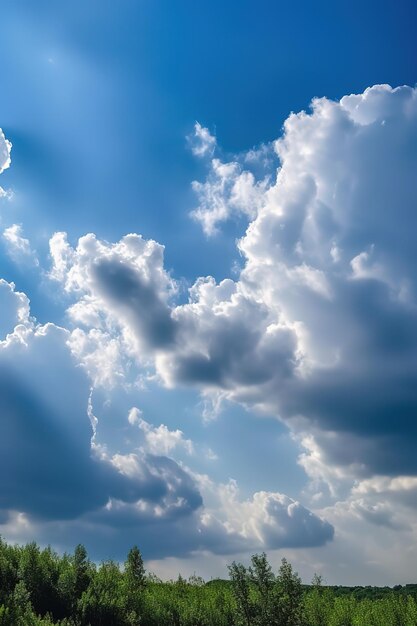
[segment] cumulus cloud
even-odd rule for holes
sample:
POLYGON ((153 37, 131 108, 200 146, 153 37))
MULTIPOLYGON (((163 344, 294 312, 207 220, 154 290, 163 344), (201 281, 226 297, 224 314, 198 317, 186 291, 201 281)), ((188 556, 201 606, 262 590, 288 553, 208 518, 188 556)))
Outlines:
POLYGON ((30 303, 27 297, 24 293, 16 291, 14 283, 9 283, 3 279, 0 279, 0 300, 1 304, 0 311, 0 341, 4 340, 8 334, 13 332, 16 326, 21 325, 31 325, 31 320, 29 314, 30 303))
POLYGON ((296 501, 283 494, 263 491, 255 493, 252 498, 244 501, 239 499, 239 492, 235 481, 232 481, 220 488, 220 496, 227 519, 227 525, 241 536, 252 539, 253 547, 257 549, 261 548, 272 549, 291 547, 309 547, 322 545, 333 538, 333 527, 327 522, 321 519, 296 501))
MULTIPOLYGON (((162 476, 174 489, 158 502, 141 499, 132 503, 111 498, 106 506, 69 522, 50 523, 41 527, 32 526, 32 535, 44 536, 65 548, 72 547, 73 543, 81 541, 96 555, 108 554, 115 558, 123 558, 135 537, 140 536, 142 549, 146 558, 184 557, 195 553, 226 555, 242 552, 288 548, 317 547, 332 541, 334 531, 332 525, 311 512, 297 502, 280 493, 258 492, 249 500, 240 500, 236 482, 218 486, 205 477, 203 492, 213 491, 214 496, 214 507, 197 508, 201 503, 197 495, 194 503, 190 497, 194 483, 188 474, 173 461, 164 457, 153 457, 154 473, 162 476), (107 552, 102 540, 111 536, 111 549, 107 552)), ((121 470, 131 477, 141 475, 141 469, 134 454, 116 456, 114 461, 121 470)), ((28 528, 22 527, 22 534, 26 533, 28 528)), ((202 488, 201 477, 197 484, 202 488)))
POLYGON ((97 240, 93 234, 87 235, 80 239, 75 250, 68 244, 65 233, 56 233, 52 238, 50 244, 51 257, 53 261, 51 277, 62 281, 67 291, 85 295, 69 312, 73 319, 89 324, 92 315, 104 315, 107 325, 122 322, 132 341, 136 343, 139 350, 147 351, 161 348, 174 342, 176 331, 168 301, 175 291, 175 285, 163 266, 163 246, 151 240, 146 242, 140 235, 126 235, 118 244, 110 244, 97 240))
POLYGON ((6 139, 2 129, 0 129, 0 175, 6 168, 10 167, 11 161, 11 150, 12 146, 11 142, 6 139))
MULTIPOLYGON (((81 296, 76 305, 70 307, 69 312, 74 319, 88 323, 94 310, 108 330, 118 326, 126 342, 144 359, 148 354, 154 358, 158 374, 166 385, 191 384, 216 389, 231 389, 238 385, 254 387, 271 379, 271 371, 279 367, 284 380, 297 366, 295 328, 283 322, 279 314, 253 298, 251 292, 228 278, 217 285, 212 277, 199 279, 190 291, 189 303, 174 307, 170 301, 177 287, 163 267, 163 248, 154 242, 146 242, 139 236, 130 235, 114 245, 98 241, 92 234, 80 239, 76 248, 63 247, 65 258, 71 259, 63 277, 65 289, 81 296)), ((51 275, 58 276, 64 257, 56 254, 55 244, 60 234, 51 239, 51 247, 54 264, 51 275)))
POLYGON ((143 441, 143 448, 151 454, 162 455, 168 456, 176 449, 184 449, 188 454, 192 454, 194 449, 192 441, 184 437, 184 433, 180 429, 170 430, 166 425, 161 424, 157 427, 149 423, 140 416, 139 410, 135 407, 130 410, 128 418, 129 422, 135 424, 138 428, 141 434, 143 441))
MULTIPOLYGON (((35 519, 51 519, 52 509, 92 543, 123 526, 144 537, 153 555, 183 554, 202 549, 225 554, 240 550, 322 545, 333 538, 333 527, 320 516, 280 493, 260 491, 242 500, 233 484, 218 487, 218 505, 202 507, 204 490, 198 481, 172 458, 177 451, 191 452, 193 445, 183 432, 148 423, 135 409, 129 415, 130 428, 136 428, 138 447, 134 452, 107 451, 96 442, 89 419, 90 386, 110 389, 127 380, 126 372, 154 368, 158 380, 168 387, 193 386, 215 403, 224 398, 282 419, 304 451, 299 460, 312 482, 313 502, 341 498, 341 502, 322 510, 327 520, 342 526, 349 520, 373 525, 383 532, 414 528, 408 509, 415 507, 417 376, 417 321, 415 264, 417 97, 415 89, 378 86, 334 102, 324 98, 313 101, 311 111, 290 115, 281 137, 260 151, 252 151, 226 162, 211 158, 207 180, 193 185, 200 203, 194 215, 210 235, 225 221, 238 215, 248 220, 247 230, 238 243, 244 266, 236 280, 200 277, 190 289, 187 302, 177 303, 178 285, 164 266, 163 246, 133 233, 112 244, 89 234, 72 247, 63 232, 51 238, 52 279, 60 281, 71 302, 67 312, 71 331, 51 325, 39 326, 29 318, 28 299, 2 280, 0 287, 2 302, 0 364, 5 435, 1 444, 2 471, 21 480, 21 489, 11 478, 4 486, 0 503, 4 516, 33 524, 35 519), (10 449, 24 450, 10 461, 10 449), (48 447, 40 434, 50 432, 48 447), (280 167, 276 168, 270 151, 274 151, 280 167), (155 523, 164 539, 157 540, 155 523)), ((199 128, 201 145, 195 154, 212 156, 213 139, 199 128)), ((26 241, 16 228, 8 236, 22 252, 26 241)), ((130 533, 117 541, 130 542, 130 533)))
MULTIPOLYGON (((193 183, 200 204, 193 215, 210 235, 225 221, 238 215, 249 222, 238 244, 244 266, 237 280, 200 277, 190 289, 187 302, 177 303, 178 285, 164 266, 163 246, 133 233, 112 244, 89 234, 72 247, 63 232, 51 238, 52 279, 60 281, 72 303, 67 310, 71 332, 53 325, 37 326, 29 317, 27 298, 2 281, 0 295, 4 300, 0 357, 5 433, 0 458, 24 440, 33 442, 33 450, 24 449, 21 457, 32 458, 34 448, 43 462, 28 464, 51 489, 36 490, 20 458, 11 459, 12 476, 22 476, 22 491, 11 480, 4 488, 1 508, 41 517, 53 508, 106 531, 122 524, 138 529, 156 546, 151 522, 173 530, 180 551, 209 550, 226 553, 233 550, 322 544, 332 539, 333 527, 297 502, 277 492, 259 492, 242 501, 232 483, 219 488, 219 506, 201 509, 203 488, 170 456, 189 445, 184 433, 148 423, 137 411, 129 414, 130 426, 137 429, 139 449, 131 453, 108 452, 91 443, 92 429, 87 417, 90 385, 110 388, 126 380, 126 369, 153 368, 159 381, 168 387, 193 386, 215 402, 221 397, 282 419, 304 451, 299 460, 317 490, 344 501, 328 509, 330 521, 355 518, 387 531, 412 526, 404 511, 415 506, 417 377, 417 284, 415 248, 417 181, 417 90, 380 85, 333 102, 325 98, 314 100, 310 111, 289 115, 281 137, 260 151, 250 151, 229 161, 210 159, 207 181, 193 183), (54 445, 47 449, 40 434, 51 429, 54 445), (276 170, 271 150, 280 164, 276 170)), ((215 141, 207 130, 196 126, 197 156, 211 156, 215 141)), ((171 533, 165 533, 159 553, 173 551, 171 533)), ((2 170, 10 163, 10 144, 3 141, 2 170)))
POLYGON ((227 555, 237 549, 248 550, 256 546, 319 545, 331 539, 332 527, 285 496, 264 494, 255 496, 251 510, 253 529, 249 531, 243 522, 232 519, 230 501, 226 508, 221 500, 214 509, 204 508, 199 481, 185 468, 180 466, 171 456, 178 450, 193 455, 194 445, 180 430, 170 430, 164 425, 155 426, 144 420, 138 408, 129 411, 128 422, 139 434, 135 452, 110 451, 101 441, 97 427, 101 420, 93 414, 91 381, 86 367, 80 369, 74 348, 74 336, 67 330, 53 324, 39 325, 30 316, 29 303, 25 295, 15 291, 13 285, 0 280, 0 293, 4 341, 0 341, 0 408, 2 419, 2 436, 0 440, 0 470, 4 478, 0 490, 0 530, 8 536, 18 540, 47 537, 66 549, 81 540, 95 551, 105 537, 113 536, 112 555, 121 557, 132 542, 140 535, 146 554, 153 558, 170 555, 182 555, 202 549, 227 555))
POLYGON ((261 206, 264 199, 264 194, 267 187, 267 180, 256 181, 254 174, 250 171, 244 170, 238 162, 223 162, 216 158, 211 161, 210 175, 205 182, 194 181, 192 187, 198 199, 199 205, 191 214, 193 218, 201 223, 204 231, 209 237, 217 232, 219 223, 224 222, 234 215, 244 215, 250 218, 254 217, 261 206))
POLYGON ((46 520, 71 519, 105 508, 111 499, 127 504, 141 501, 163 512, 171 500, 176 500, 176 511, 188 513, 201 505, 201 497, 192 479, 172 460, 149 454, 133 455, 130 459, 117 454, 107 454, 96 444, 92 442, 93 426, 90 421, 90 380, 74 359, 69 346, 70 332, 53 324, 37 325, 29 316, 29 302, 23 294, 14 291, 14 286, 1 280, 0 288, 2 323, 6 337, 0 344, 0 373, 2 432, 0 443, 0 470, 4 478, 0 492, 0 508, 4 511, 15 511, 27 514, 29 518, 46 520))
POLYGON ((194 385, 207 394, 217 394, 278 416, 288 424, 300 441, 309 442, 302 465, 318 479, 330 480, 328 468, 337 478, 416 473, 414 416, 417 405, 417 365, 415 241, 417 183, 414 145, 417 134, 417 97, 414 88, 379 86, 334 102, 324 98, 313 100, 311 112, 292 114, 285 123, 283 135, 273 145, 281 164, 275 175, 257 177, 239 164, 213 160, 208 181, 196 185, 203 198, 201 221, 209 233, 237 207, 250 219, 247 231, 238 244, 245 263, 238 281, 200 278, 190 290, 189 303, 174 305, 175 284, 163 267, 163 247, 131 234, 116 244, 99 243, 92 235, 83 238, 73 250, 60 234, 50 244, 57 278, 64 267, 64 288, 79 294, 77 314, 87 318, 93 309, 100 310, 106 324, 119 324, 139 354, 153 357, 157 373, 166 386, 194 385), (314 461, 310 450, 320 451, 322 463, 314 461))
POLYGON ((14 224, 3 231, 3 238, 6 244, 8 255, 17 263, 23 263, 25 264, 30 263, 35 266, 39 266, 39 262, 37 258, 36 252, 31 249, 30 241, 27 238, 23 237, 21 225, 14 224))
POLYGON ((250 392, 236 379, 230 396, 275 412, 298 432, 307 432, 321 450, 325 466, 354 473, 406 473, 417 469, 412 451, 415 445, 414 415, 416 408, 416 282, 413 231, 416 220, 415 201, 417 194, 415 152, 410 148, 417 134, 417 98, 415 89, 375 86, 356 96, 348 96, 335 103, 324 98, 313 101, 311 113, 292 114, 285 123, 283 136, 274 144, 281 163, 275 180, 263 194, 263 201, 252 206, 256 213, 238 246, 246 261, 238 286, 292 330, 299 363, 284 383, 279 367, 281 358, 276 358, 266 377, 266 385, 250 392))

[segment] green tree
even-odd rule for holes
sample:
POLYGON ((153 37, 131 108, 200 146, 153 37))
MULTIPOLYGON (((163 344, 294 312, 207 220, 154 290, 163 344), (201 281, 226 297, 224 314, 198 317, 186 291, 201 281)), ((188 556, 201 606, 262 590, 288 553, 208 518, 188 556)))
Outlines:
POLYGON ((74 592, 76 598, 80 598, 82 594, 88 587, 91 577, 91 564, 88 558, 86 548, 82 544, 78 544, 75 549, 73 557, 73 562, 75 578, 75 585, 74 592))
POLYGON ((255 602, 256 612, 255 623, 260 626, 274 626, 276 614, 275 607, 276 594, 274 593, 275 585, 275 578, 270 565, 267 560, 266 553, 252 555, 251 561, 251 567, 249 568, 250 580, 254 589, 255 595, 255 602))
POLYGON ((237 624, 245 626, 252 626, 255 613, 255 606, 251 599, 250 588, 250 577, 247 568, 242 564, 234 562, 228 567, 234 598, 235 599, 237 624))
POLYGON ((135 546, 129 551, 124 570, 127 584, 130 589, 138 591, 142 590, 146 583, 146 574, 141 553, 137 546, 135 546))
POLYGON ((146 583, 146 574, 143 562, 142 556, 137 546, 134 546, 129 552, 124 567, 124 595, 126 610, 131 623, 139 623, 140 616, 142 612, 143 600, 143 593, 146 583))
POLYGON ((81 623, 86 626, 125 626, 125 606, 123 594, 122 580, 122 575, 117 564, 111 561, 103 562, 90 581, 89 585, 82 595, 78 603, 79 612, 81 619, 81 623))
POLYGON ((282 626, 299 626, 302 622, 302 601, 303 593, 301 580, 297 573, 293 570, 292 565, 283 557, 276 581, 279 600, 277 604, 278 618, 278 623, 282 626))
POLYGON ((329 616, 332 606, 332 597, 330 592, 322 587, 322 577, 316 574, 315 573, 311 585, 311 590, 303 597, 303 612, 304 622, 308 624, 308 626, 327 626, 329 616))

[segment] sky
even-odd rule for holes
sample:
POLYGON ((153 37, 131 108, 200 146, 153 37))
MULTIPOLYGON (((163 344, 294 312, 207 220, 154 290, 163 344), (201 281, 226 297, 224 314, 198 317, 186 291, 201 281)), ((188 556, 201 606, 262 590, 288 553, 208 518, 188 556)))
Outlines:
POLYGON ((265 550, 275 568, 285 555, 307 583, 316 571, 330 584, 403 584, 416 581, 417 531, 417 284, 415 238, 417 223, 417 77, 416 6, 414 2, 251 1, 131 0, 60 3, 5 0, 0 5, 0 412, 0 535, 13 542, 37 541, 65 552, 84 542, 92 558, 122 560, 133 543, 141 548, 148 568, 163 578, 182 576, 227 577, 227 564, 265 550))

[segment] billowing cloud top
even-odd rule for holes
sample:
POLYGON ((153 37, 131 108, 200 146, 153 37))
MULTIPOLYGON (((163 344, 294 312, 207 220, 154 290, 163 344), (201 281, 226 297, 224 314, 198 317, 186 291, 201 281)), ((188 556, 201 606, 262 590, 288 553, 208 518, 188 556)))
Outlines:
MULTIPOLYGON (((55 273, 69 261, 65 287, 84 294, 72 311, 85 320, 91 307, 118 322, 142 356, 153 351, 156 370, 166 385, 189 384, 274 413, 289 424, 299 436, 319 447, 327 461, 360 475, 416 472, 412 420, 416 409, 416 278, 414 258, 415 202, 417 195, 415 144, 417 125, 417 101, 415 89, 376 86, 357 96, 347 96, 335 103, 324 98, 313 101, 311 113, 292 114, 285 123, 283 136, 273 144, 281 164, 271 183, 255 181, 243 193, 254 216, 238 246, 246 262, 238 281, 226 279, 217 285, 211 277, 199 279, 191 289, 189 303, 176 306, 169 302, 176 288, 163 266, 162 247, 132 235, 115 245, 99 243, 93 238, 82 238, 76 250, 57 246, 58 235, 51 242, 55 273), (257 202, 251 202, 254 186, 257 190, 257 202)), ((246 172, 214 159, 211 166, 234 184, 246 172)), ((222 185, 224 207, 236 210, 227 185, 222 185)), ((218 215, 217 182, 210 179, 204 185, 215 188, 212 220, 218 215)), ((307 470, 311 460, 306 455, 302 460, 307 470)))

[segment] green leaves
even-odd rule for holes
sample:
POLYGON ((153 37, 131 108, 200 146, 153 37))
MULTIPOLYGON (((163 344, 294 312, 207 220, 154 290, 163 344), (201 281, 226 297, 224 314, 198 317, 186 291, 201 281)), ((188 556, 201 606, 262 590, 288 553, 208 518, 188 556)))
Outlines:
POLYGON ((129 552, 123 567, 112 561, 106 561, 97 566, 89 560, 86 549, 80 544, 72 554, 57 555, 50 547, 42 550, 34 543, 23 546, 9 546, 0 539, 0 626, 417 626, 417 605, 415 600, 416 586, 379 589, 369 587, 347 588, 330 588, 322 585, 321 577, 315 576, 310 587, 303 586, 300 578, 287 560, 283 559, 276 573, 272 570, 265 553, 253 555, 249 566, 234 562, 229 566, 230 581, 218 580, 207 582, 195 575, 187 580, 180 575, 176 580, 164 582, 151 574, 146 574, 140 550, 135 546, 129 552))

